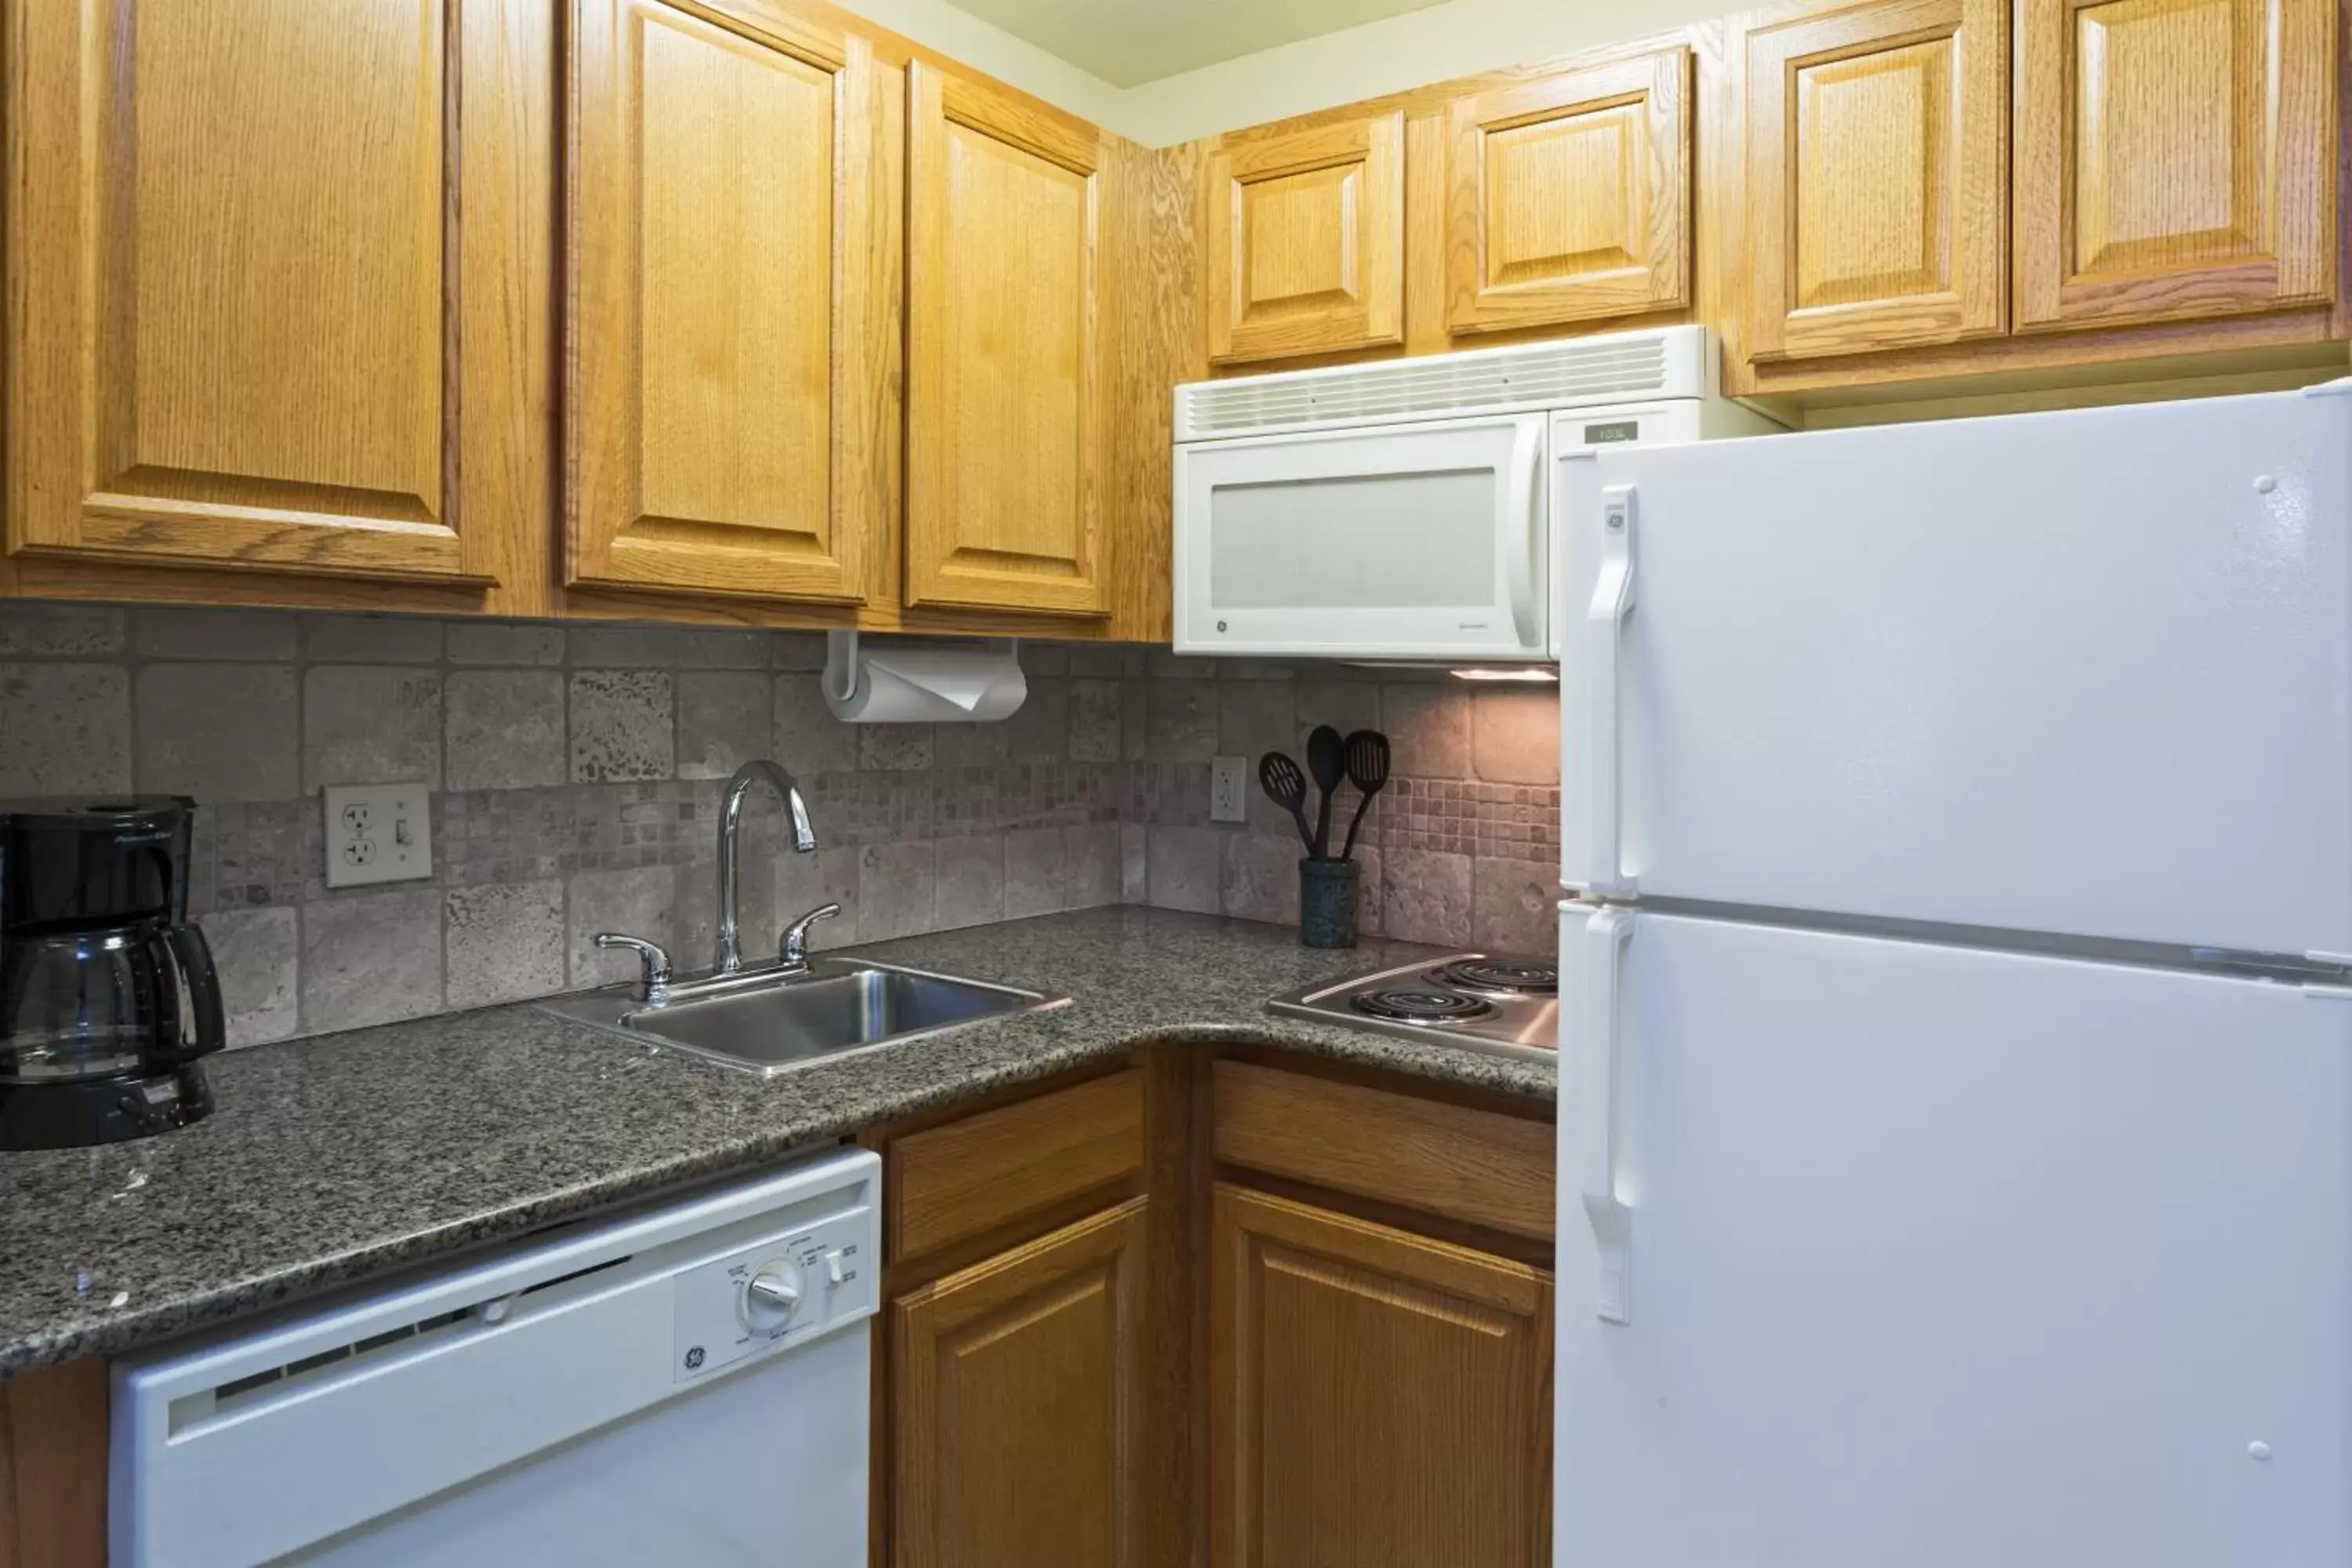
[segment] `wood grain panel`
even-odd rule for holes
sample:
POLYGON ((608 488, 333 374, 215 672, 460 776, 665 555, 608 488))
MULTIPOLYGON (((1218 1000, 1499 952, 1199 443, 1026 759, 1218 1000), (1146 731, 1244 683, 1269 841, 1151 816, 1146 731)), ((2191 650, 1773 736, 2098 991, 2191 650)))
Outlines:
POLYGON ((1548 1242, 1555 1232, 1555 1131, 1552 1124, 1230 1060, 1214 1068, 1214 1154, 1231 1164, 1548 1242))
POLYGON ((1136 1521, 1144 1372, 1141 1298, 1146 1228, 1146 1200, 1139 1198, 902 1297, 892 1304, 892 1563, 908 1568, 1124 1568, 1139 1562, 1136 1521))
POLYGON ((1204 270, 1212 361, 1242 362, 1399 342, 1402 340, 1404 124, 1399 113, 1353 119, 1284 135, 1225 139, 1209 158, 1204 270))
POLYGON ((1015 96, 918 65, 910 71, 908 351, 906 603, 1093 616, 1107 613, 1100 537, 1103 498, 1098 262, 1100 136, 1090 128, 1015 96))
POLYGON ((2006 16, 1998 0, 1879 0, 1874 4, 1759 27, 1748 34, 1747 208, 1751 292, 1747 352, 1756 359, 1817 357, 1997 334, 2006 331, 2006 16))
POLYGON ((2326 0, 2026 0, 2021 8, 2015 248, 2017 326, 2028 330, 2218 316, 2332 302, 2335 288, 2336 10, 2326 0))
POLYGON ((0 1386, 0 1568, 104 1568, 108 1561, 106 1525, 110 1392, 109 1369, 101 1358, 89 1358, 27 1373, 0 1386))
POLYGON ((1445 223, 1449 329, 1462 333, 1627 315, 1688 305, 1691 296, 1691 50, 1679 47, 1460 99, 1451 108, 1445 223))
POLYGON ((655 589, 860 602, 870 588, 869 559, 892 524, 873 483, 876 452, 896 411, 890 395, 898 316, 884 246, 896 242, 896 191, 879 178, 896 164, 868 41, 767 5, 688 7, 655 0, 577 0, 572 34, 568 581, 655 589))
POLYGON ((1530 1568, 1550 1562, 1549 1518, 1552 1289, 1546 1276, 1519 1264, 1239 1188, 1220 1185, 1214 1197, 1212 1339, 1213 1457, 1211 1560, 1216 1568, 1391 1568, 1442 1563, 1452 1568, 1530 1568))
POLYGON ((517 212, 520 80, 509 71, 511 6, 498 0, 409 0, 353 10, 292 0, 133 8, 85 2, 26 7, 12 16, 6 101, 14 213, 9 228, 9 546, 15 552, 394 577, 488 580, 515 554, 495 534, 530 522, 476 506, 467 461, 510 462, 530 439, 529 405, 496 361, 475 366, 467 341, 530 260, 517 212))
POLYGON ((897 1139, 888 1145, 886 1184, 888 1255, 893 1261, 917 1257, 1135 1175, 1143 1161, 1143 1073, 1132 1068, 897 1139))

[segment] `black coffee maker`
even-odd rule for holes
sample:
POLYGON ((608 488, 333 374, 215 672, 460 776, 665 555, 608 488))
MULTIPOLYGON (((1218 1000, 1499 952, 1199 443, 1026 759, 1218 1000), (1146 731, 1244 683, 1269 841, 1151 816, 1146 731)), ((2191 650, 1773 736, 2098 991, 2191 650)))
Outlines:
POLYGON ((207 1114, 213 1103, 196 1059, 225 1044, 225 1028, 215 971, 204 935, 185 917, 194 802, 185 797, 154 796, 101 802, 54 799, 0 801, 0 1150, 77 1147, 140 1137, 184 1126, 207 1114))

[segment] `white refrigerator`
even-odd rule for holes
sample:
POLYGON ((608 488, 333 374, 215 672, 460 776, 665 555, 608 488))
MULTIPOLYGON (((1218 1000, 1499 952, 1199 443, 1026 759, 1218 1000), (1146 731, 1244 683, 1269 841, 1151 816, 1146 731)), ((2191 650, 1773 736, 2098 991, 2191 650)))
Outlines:
POLYGON ((2345 1568, 2352 1550, 2352 382, 2304 392, 1576 454, 1559 463, 1568 627, 1564 704, 1562 1002, 1555 1527, 1556 1568, 2345 1568))

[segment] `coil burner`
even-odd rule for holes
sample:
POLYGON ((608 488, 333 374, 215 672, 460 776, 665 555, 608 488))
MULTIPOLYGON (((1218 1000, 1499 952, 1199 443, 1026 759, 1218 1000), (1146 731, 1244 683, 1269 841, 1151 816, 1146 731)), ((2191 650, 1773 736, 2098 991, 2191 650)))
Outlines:
POLYGON ((1550 996, 1558 994, 1558 971, 1554 964, 1527 960, 1490 958, 1474 958, 1452 962, 1430 973, 1427 978, 1436 985, 1507 996, 1550 996))
POLYGON ((1350 1000, 1354 1008, 1370 1016, 1398 1022, 1443 1024, 1483 1017, 1496 1010, 1491 1001, 1453 991, 1433 989, 1394 988, 1360 994, 1350 1000))

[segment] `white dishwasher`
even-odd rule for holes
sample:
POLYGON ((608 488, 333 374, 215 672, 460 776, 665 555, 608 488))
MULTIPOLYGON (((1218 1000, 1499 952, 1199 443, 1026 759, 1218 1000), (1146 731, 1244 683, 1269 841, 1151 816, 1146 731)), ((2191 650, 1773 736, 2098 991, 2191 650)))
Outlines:
POLYGON ((834 1150, 756 1177, 581 1223, 382 1291, 215 1332, 116 1364, 112 1428, 110 1555, 113 1568, 238 1568, 256 1563, 628 1568, 856 1568, 866 1561, 870 1321, 877 1302, 879 1163, 870 1152, 834 1150))

